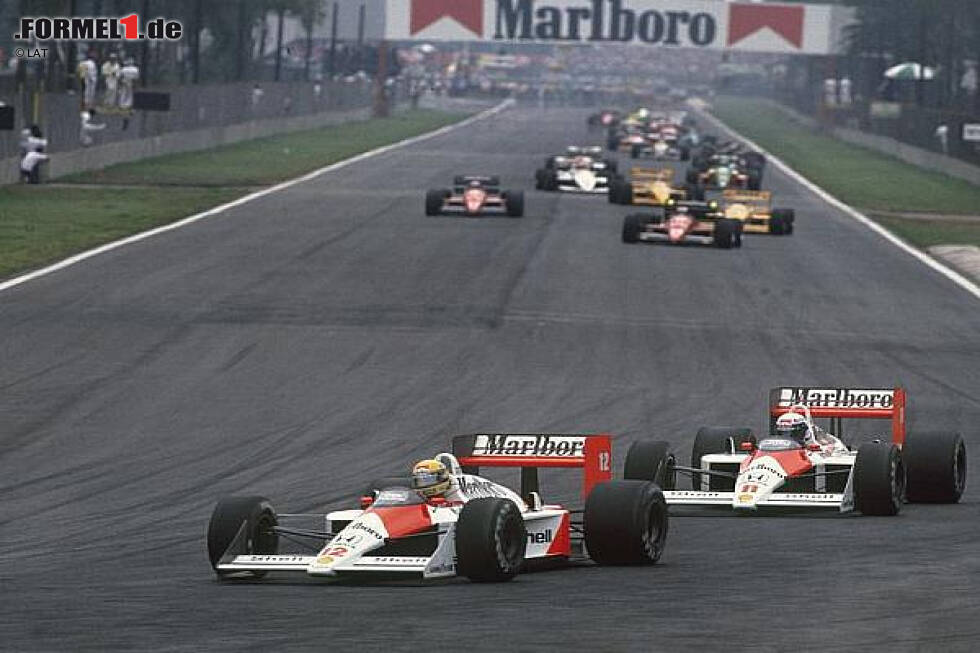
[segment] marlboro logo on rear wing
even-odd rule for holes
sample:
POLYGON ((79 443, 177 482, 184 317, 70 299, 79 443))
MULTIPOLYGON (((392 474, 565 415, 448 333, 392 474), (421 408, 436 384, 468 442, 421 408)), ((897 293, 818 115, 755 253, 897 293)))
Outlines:
POLYGON ((890 419, 892 423, 892 441, 899 446, 904 445, 906 425, 906 396, 903 388, 883 389, 791 387, 781 387, 770 390, 769 401, 769 415, 771 423, 780 415, 795 405, 806 405, 813 417, 874 419, 890 419))
POLYGON ((609 435, 549 434, 473 434, 453 437, 453 453, 466 470, 476 475, 480 467, 521 467, 521 495, 525 496, 538 489, 537 469, 543 467, 560 467, 583 468, 583 496, 587 496, 594 485, 611 479, 611 439, 609 435))

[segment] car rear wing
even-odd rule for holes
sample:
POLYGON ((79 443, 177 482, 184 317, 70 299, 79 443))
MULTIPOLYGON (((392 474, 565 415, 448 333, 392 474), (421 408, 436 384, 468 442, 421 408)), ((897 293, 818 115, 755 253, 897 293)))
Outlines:
POLYGON ((811 415, 817 418, 824 417, 837 420, 837 430, 841 431, 840 422, 841 418, 876 419, 889 419, 892 423, 892 441, 900 447, 904 444, 906 432, 906 392, 901 388, 884 389, 848 388, 781 387, 771 389, 769 395, 769 410, 770 432, 774 431, 775 421, 780 415, 791 410, 794 405, 803 405, 807 407, 811 415))
POLYGON ((675 171, 672 167, 656 168, 634 167, 631 170, 631 180, 644 182, 655 181, 660 181, 673 182, 675 175, 675 171))
POLYGON ((452 452, 467 473, 479 474, 479 467, 515 467, 521 469, 521 495, 526 497, 532 492, 538 492, 537 468, 583 468, 583 497, 587 497, 592 488, 597 484, 611 479, 611 437, 607 434, 586 435, 578 434, 496 434, 462 435, 453 437, 452 452))
POLYGON ((748 203, 769 205, 771 201, 771 191, 760 191, 738 190, 730 189, 723 192, 723 198, 726 203, 731 202, 748 203))
POLYGON ((458 175, 454 177, 454 185, 459 186, 463 186, 473 181, 480 182, 482 185, 495 187, 500 185, 500 180, 499 176, 475 175, 458 175))

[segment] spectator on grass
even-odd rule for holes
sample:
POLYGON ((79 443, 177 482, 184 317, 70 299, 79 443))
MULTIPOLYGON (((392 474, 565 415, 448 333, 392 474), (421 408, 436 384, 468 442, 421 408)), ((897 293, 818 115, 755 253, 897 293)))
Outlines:
POLYGON ((82 86, 83 93, 82 98, 82 109, 87 110, 93 108, 95 104, 95 96, 98 77, 98 68, 95 59, 94 51, 89 51, 85 59, 78 64, 76 72, 82 86))
POLYGON ((133 90, 136 82, 140 76, 140 71, 133 57, 127 57, 123 66, 119 72, 118 108, 125 113, 131 112, 133 104, 133 90))
POLYGON ((117 97, 121 67, 116 53, 111 53, 108 60, 103 63, 101 69, 101 73, 105 83, 105 89, 103 99, 103 106, 109 108, 115 108, 117 105, 117 97))
POLYGON ((945 124, 939 124, 935 130, 934 135, 939 142, 940 149, 944 155, 948 155, 948 126, 945 124))
POLYGON ((80 134, 79 136, 81 144, 86 147, 90 146, 95 142, 91 133, 105 129, 105 123, 97 124, 92 121, 93 116, 97 113, 94 109, 90 111, 82 111, 80 115, 81 122, 80 127, 80 134))
POLYGON ((264 92, 259 83, 255 83, 251 92, 251 104, 254 110, 258 106, 264 94, 264 92))
POLYGON ((22 182, 34 184, 40 184, 40 165, 51 157, 43 152, 47 145, 47 141, 37 125, 33 125, 22 130, 20 144, 21 154, 20 169, 22 182))

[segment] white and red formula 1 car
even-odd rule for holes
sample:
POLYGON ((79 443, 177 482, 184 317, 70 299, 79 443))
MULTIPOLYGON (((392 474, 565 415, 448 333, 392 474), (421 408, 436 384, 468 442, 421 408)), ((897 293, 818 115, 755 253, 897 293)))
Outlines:
POLYGON ((437 455, 452 475, 453 491, 445 496, 427 498, 411 488, 410 478, 387 478, 370 484, 361 499, 361 508, 310 515, 278 514, 263 497, 232 497, 221 500, 215 508, 208 529, 208 553, 218 577, 261 577, 271 571, 297 572, 318 577, 396 577, 426 580, 461 575, 475 581, 507 581, 535 561, 563 562, 588 557, 600 564, 653 564, 661 557, 668 529, 667 507, 660 489, 649 480, 611 480, 611 447, 609 435, 481 434, 454 437, 453 452, 437 455), (539 493, 537 469, 564 467, 583 469, 583 511, 543 502, 539 493), (521 473, 520 494, 478 474, 484 467, 517 467, 521 473), (280 547, 288 540, 299 546, 295 553, 286 553, 280 547))
POLYGON ((669 506, 724 506, 739 511, 754 511, 761 508, 830 508, 845 512, 856 510, 867 515, 896 515, 904 502, 956 503, 966 486, 967 459, 964 439, 956 432, 906 433, 906 396, 903 388, 879 389, 784 387, 771 390, 768 410, 770 435, 758 440, 748 428, 701 428, 696 435, 689 467, 678 465, 666 442, 637 442, 632 447, 644 449, 645 470, 626 468, 629 476, 657 481, 663 488, 669 506), (889 419, 889 432, 857 445, 846 443, 843 419, 889 419), (777 427, 794 422, 800 426, 799 439, 779 433, 777 427), (691 490, 677 488, 678 474, 692 478, 691 490), (831 433, 817 425, 816 419, 829 418, 831 433))
POLYGON ((427 191, 425 201, 425 212, 427 216, 433 216, 449 214, 475 216, 494 214, 516 217, 522 217, 524 213, 524 198, 523 191, 501 191, 499 176, 460 175, 453 178, 453 189, 431 189, 427 191))

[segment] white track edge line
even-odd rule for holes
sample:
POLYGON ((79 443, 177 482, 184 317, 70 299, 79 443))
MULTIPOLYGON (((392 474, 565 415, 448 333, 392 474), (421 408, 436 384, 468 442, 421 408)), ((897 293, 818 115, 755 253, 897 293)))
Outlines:
POLYGON ((752 148, 762 153, 785 174, 815 194, 827 203, 843 212, 881 236, 900 249, 911 255, 930 268, 949 279, 976 298, 980 300, 980 286, 955 270, 909 244, 853 207, 838 199, 792 168, 779 158, 724 123, 705 108, 698 111, 716 125, 752 148))
POLYGON ((300 176, 243 196, 231 201, 170 223, 131 235, 73 255, 49 265, 7 280, 0 283, 0 292, 4 291, 37 278, 45 276, 120 247, 147 239, 159 234, 174 230, 218 214, 269 194, 277 192, 355 163, 393 150, 445 134, 496 114, 513 105, 514 100, 506 100, 498 104, 463 120, 434 130, 376 148, 333 163, 300 176))

